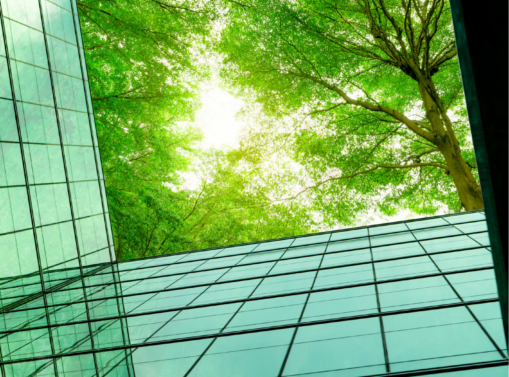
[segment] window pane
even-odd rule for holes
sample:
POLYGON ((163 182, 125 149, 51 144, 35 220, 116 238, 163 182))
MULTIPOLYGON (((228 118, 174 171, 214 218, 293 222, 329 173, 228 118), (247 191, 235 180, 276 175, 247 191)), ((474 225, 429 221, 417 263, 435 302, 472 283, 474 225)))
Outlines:
POLYGON ((283 375, 288 376, 324 372, 334 372, 329 375, 339 375, 353 369, 356 376, 376 374, 380 374, 386 371, 379 319, 368 319, 302 327, 298 329, 283 375))
POLYGON ((229 377, 257 377, 261 376, 276 377, 278 373, 286 353, 294 329, 283 330, 272 331, 219 338, 215 341, 205 355, 191 372, 188 376, 229 377))
POLYGON ((398 371, 471 363, 500 359, 501 357, 473 318, 464 307, 396 315, 383 318, 391 364, 391 370, 398 371), (419 342, 414 341, 419 338, 419 342))

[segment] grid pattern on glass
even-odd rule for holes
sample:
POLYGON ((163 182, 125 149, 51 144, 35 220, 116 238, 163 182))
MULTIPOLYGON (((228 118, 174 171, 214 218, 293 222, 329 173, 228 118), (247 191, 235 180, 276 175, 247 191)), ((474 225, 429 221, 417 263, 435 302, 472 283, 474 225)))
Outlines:
MULTIPOLYGON (((80 26, 76 11, 76 0, 0 0, 0 262, 0 312, 3 316, 1 329, 23 328, 23 323, 32 323, 42 326, 64 323, 71 318, 89 319, 93 304, 84 303, 53 311, 35 309, 25 312, 16 310, 51 305, 53 293, 66 287, 80 288, 85 298, 89 293, 84 289, 84 278, 106 268, 96 264, 114 262, 115 258, 109 225, 109 218, 87 74, 80 26)), ((2 337, 0 356, 1 362, 44 354, 76 351, 96 346, 91 324, 85 323, 49 330, 32 330, 2 337)), ((38 363, 30 363, 31 367, 1 365, 2 376, 22 376, 30 374, 29 369, 34 365, 40 375, 64 375, 54 361, 38 363)))
POLYGON ((55 287, 44 300, 34 294, 32 300, 20 302, 21 292, 36 288, 37 280, 26 277, 9 286, 11 302, 10 310, 4 312, 0 335, 4 376, 44 371, 49 375, 71 375, 72 371, 101 375, 145 376, 162 375, 171 369, 172 376, 326 376, 341 375, 364 376, 432 369, 450 373, 471 364, 484 368, 482 373, 500 373, 508 363, 490 252, 482 238, 486 228, 482 211, 350 230, 130 261, 93 265, 86 276, 72 272, 77 268, 63 269, 52 277, 55 287))
MULTIPOLYGON (((16 284, 11 277, 38 275, 43 279, 38 284, 41 291, 54 285, 48 281, 55 279, 53 271, 85 266, 114 260, 102 171, 98 149, 80 28, 74 0, 2 0, 0 7, 1 28, 0 51, 0 243, 0 258, 4 261, 0 275, 0 286, 16 284)), ((61 278, 68 278, 60 272, 61 278)))

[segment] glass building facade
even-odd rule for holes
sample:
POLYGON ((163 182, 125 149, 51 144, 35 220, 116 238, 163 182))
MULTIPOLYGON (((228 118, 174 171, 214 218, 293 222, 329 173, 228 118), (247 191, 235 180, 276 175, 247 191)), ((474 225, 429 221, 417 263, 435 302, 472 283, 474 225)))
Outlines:
POLYGON ((39 283, 35 275, 5 279, 1 289, 3 298, 0 338, 2 376, 205 376, 209 377, 328 376, 438 375, 443 376, 507 376, 507 354, 484 215, 481 211, 304 236, 115 263, 109 262, 92 266, 85 272, 75 267, 58 270, 75 277, 62 281, 60 274, 47 281, 53 287, 42 294, 35 293, 39 283))
MULTIPOLYGON (((1 0, 0 67, 0 261, 0 278, 5 279, 22 276, 19 288, 12 288, 11 292, 24 293, 22 279, 30 282, 31 287, 26 293, 42 292, 70 277, 86 272, 89 265, 114 261, 114 252, 110 248, 109 219, 87 75, 76 5, 67 0, 1 0)), ((2 289, 1 299, 5 306, 11 295, 2 289)))
POLYGON ((326 377, 439 375, 444 376, 507 376, 507 356, 484 213, 474 212, 317 234, 116 263, 113 248, 104 185, 75 0, 0 0, 0 372, 2 377, 35 376, 93 376, 250 377, 307 376, 326 377))

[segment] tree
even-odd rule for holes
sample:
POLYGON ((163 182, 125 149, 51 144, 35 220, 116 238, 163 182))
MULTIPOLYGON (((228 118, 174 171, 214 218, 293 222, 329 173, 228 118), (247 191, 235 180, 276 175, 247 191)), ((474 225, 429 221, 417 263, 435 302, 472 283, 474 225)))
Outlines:
POLYGON ((82 0, 78 2, 98 133, 117 257, 121 260, 291 235, 310 232, 314 223, 304 209, 284 204, 272 204, 269 197, 277 181, 268 179, 252 162, 253 157, 235 151, 225 152, 219 151, 201 152, 193 146, 200 137, 200 131, 188 126, 200 104, 198 83, 208 78, 208 66, 200 61, 211 41, 212 20, 220 14, 218 5, 212 1, 137 0, 123 1, 82 0), (189 170, 191 162, 202 157, 197 173, 203 180, 198 190, 183 190, 180 174, 189 170), (266 186, 253 186, 252 181, 259 178, 268 180, 266 186))
POLYGON ((191 121, 199 105, 198 82, 207 77, 207 69, 194 58, 210 33, 211 4, 198 1, 146 0, 114 1, 82 0, 78 2, 92 95, 115 242, 118 259, 126 259, 179 250, 182 239, 175 230, 182 226, 183 203, 190 199, 182 193, 175 192, 164 186, 180 184, 179 172, 185 171, 193 157, 193 144, 201 137, 198 130, 180 125, 179 121, 191 121))
POLYGON ((320 0, 300 0, 283 2, 272 0, 252 0, 230 7, 217 51, 224 56, 223 78, 234 92, 248 102, 261 104, 262 109, 257 126, 251 130, 251 141, 256 134, 261 141, 256 143, 247 141, 246 148, 270 150, 284 147, 306 170, 313 182, 286 200, 293 200, 306 195, 323 212, 327 222, 353 223, 359 214, 377 206, 386 215, 406 207, 417 213, 434 213, 443 203, 453 210, 473 210, 483 208, 465 109, 449 6, 446 0, 320 0), (279 144, 273 141, 285 138, 287 142, 279 144))
POLYGON ((291 193, 283 188, 290 187, 295 179, 290 166, 282 166, 277 172, 263 164, 264 156, 240 149, 226 151, 212 150, 202 156, 202 160, 197 169, 197 176, 201 178, 200 189, 193 193, 193 200, 187 203, 187 213, 184 219, 186 226, 181 230, 189 240, 188 249, 192 249, 250 242, 309 233, 319 227, 312 214, 305 206, 298 203, 291 203, 277 200, 291 193))

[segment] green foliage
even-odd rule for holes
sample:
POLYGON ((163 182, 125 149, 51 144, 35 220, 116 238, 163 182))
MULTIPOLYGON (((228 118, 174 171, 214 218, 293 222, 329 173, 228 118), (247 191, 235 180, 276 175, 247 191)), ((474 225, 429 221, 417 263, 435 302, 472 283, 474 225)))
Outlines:
POLYGON ((179 171, 186 170, 192 158, 192 146, 201 136, 197 130, 178 126, 179 121, 192 120, 199 103, 196 82, 207 77, 207 73, 193 57, 209 34, 209 18, 211 9, 193 0, 166 5, 152 0, 108 1, 85 0, 78 3, 81 20, 92 94, 115 241, 119 258, 129 258, 170 251, 181 238, 175 230, 182 226, 182 209, 180 203, 188 198, 167 188, 164 184, 180 184, 179 171))
POLYGON ((118 259, 124 259, 308 233, 318 229, 357 224, 374 212, 390 216, 405 208, 417 214, 433 214, 443 206, 454 212, 461 204, 457 193, 475 190, 477 176, 447 2, 338 0, 247 0, 242 2, 224 0, 84 0, 78 1, 113 229, 118 259), (200 131, 190 126, 200 105, 199 83, 212 77, 206 58, 212 53, 222 58, 221 79, 227 89, 247 104, 241 115, 249 125, 238 149, 201 151, 195 144, 201 139, 200 131), (197 190, 183 187, 182 173, 193 174, 202 181, 197 190))
POLYGON ((356 1, 348 2, 336 0, 283 2, 276 0, 252 0, 243 6, 231 6, 217 51, 224 56, 223 79, 234 93, 248 103, 257 103, 262 106, 256 123, 247 139, 256 140, 255 148, 262 148, 261 155, 268 156, 282 148, 297 162, 303 166, 312 183, 305 186, 295 201, 312 203, 312 209, 322 214, 326 225, 354 224, 374 209, 388 216, 406 208, 417 214, 433 214, 444 205, 451 211, 457 211, 460 206, 458 191, 442 151, 426 133, 428 129, 440 136, 442 124, 428 123, 430 110, 425 108, 419 85, 434 85, 444 110, 454 120, 450 137, 459 141, 462 156, 471 167, 476 166, 469 132, 448 4, 441 0, 430 3, 390 1, 356 1), (408 117, 408 122, 392 114, 393 110, 408 117), (279 138, 286 138, 286 143, 274 143, 279 138))
POLYGON ((185 125, 192 121, 200 103, 198 84, 209 77, 208 67, 199 60, 206 52, 212 29, 211 20, 220 13, 216 3, 191 0, 167 1, 140 0, 120 1, 83 0, 78 3, 81 20, 93 101, 115 244, 118 259, 127 259, 310 232, 312 223, 306 211, 281 204, 272 204, 268 197, 274 189, 275 182, 264 188, 252 184, 256 175, 252 156, 231 152, 212 151, 205 155, 193 146, 202 138, 200 131, 185 125), (191 162, 200 157, 204 161, 196 173, 204 180, 199 190, 187 190, 182 188, 181 174, 189 170, 191 162))

